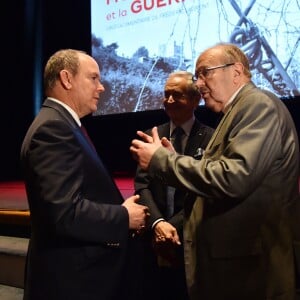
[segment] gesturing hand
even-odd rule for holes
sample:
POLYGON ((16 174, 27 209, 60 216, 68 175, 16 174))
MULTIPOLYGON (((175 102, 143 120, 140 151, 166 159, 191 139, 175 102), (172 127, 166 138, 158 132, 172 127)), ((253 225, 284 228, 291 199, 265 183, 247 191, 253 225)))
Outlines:
POLYGON ((154 153, 158 148, 162 146, 173 152, 174 150, 170 142, 165 137, 160 140, 157 130, 157 127, 153 127, 152 132, 152 136, 148 135, 145 133, 141 131, 137 131, 138 136, 143 140, 134 139, 131 144, 130 150, 133 156, 133 157, 139 164, 142 169, 147 170, 149 166, 150 161, 154 153))

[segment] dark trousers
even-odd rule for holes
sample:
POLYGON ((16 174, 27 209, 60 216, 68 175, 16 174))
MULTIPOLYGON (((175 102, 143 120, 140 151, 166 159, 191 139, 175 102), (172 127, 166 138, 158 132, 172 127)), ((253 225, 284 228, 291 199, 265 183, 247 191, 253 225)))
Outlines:
POLYGON ((188 300, 188 297, 186 283, 184 268, 182 267, 178 268, 166 267, 159 267, 159 276, 160 280, 159 284, 160 296, 158 299, 163 300, 167 299, 178 300, 188 300))

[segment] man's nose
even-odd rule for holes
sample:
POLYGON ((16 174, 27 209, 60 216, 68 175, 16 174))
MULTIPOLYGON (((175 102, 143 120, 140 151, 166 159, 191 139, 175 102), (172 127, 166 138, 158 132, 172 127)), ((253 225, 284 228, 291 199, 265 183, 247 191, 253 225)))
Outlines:
POLYGON ((169 103, 171 103, 175 102, 171 94, 167 99, 168 104, 169 103))
POLYGON ((104 86, 100 81, 99 84, 98 88, 97 88, 100 93, 104 92, 105 90, 104 86))
POLYGON ((196 86, 199 88, 205 86, 205 79, 200 76, 199 76, 195 82, 196 86))

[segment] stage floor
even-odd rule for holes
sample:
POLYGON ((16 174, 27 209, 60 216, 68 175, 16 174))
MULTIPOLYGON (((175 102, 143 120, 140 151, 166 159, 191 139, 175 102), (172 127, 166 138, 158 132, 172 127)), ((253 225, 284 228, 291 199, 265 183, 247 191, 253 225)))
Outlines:
MULTIPOLYGON (((26 195, 25 187, 23 182, 19 181, 15 182, 0 182, 0 211, 10 210, 19 211, 24 211, 28 210, 28 205, 26 195)), ((126 198, 132 195, 134 190, 133 185, 133 177, 116 177, 114 179, 120 191, 124 198, 126 198)))

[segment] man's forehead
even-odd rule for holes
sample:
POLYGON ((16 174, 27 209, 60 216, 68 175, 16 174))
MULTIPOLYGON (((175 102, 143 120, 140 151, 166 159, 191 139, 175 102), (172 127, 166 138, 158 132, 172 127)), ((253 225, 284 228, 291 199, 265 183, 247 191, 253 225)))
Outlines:
POLYGON ((221 52, 216 49, 209 49, 199 56, 199 59, 198 57, 196 68, 203 66, 207 66, 207 65, 215 63, 219 63, 221 59, 221 52))
POLYGON ((167 82, 166 80, 165 88, 170 87, 176 86, 176 87, 181 85, 186 81, 185 78, 176 76, 178 77, 173 76, 175 77, 169 78, 168 78, 167 82))

